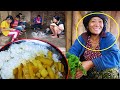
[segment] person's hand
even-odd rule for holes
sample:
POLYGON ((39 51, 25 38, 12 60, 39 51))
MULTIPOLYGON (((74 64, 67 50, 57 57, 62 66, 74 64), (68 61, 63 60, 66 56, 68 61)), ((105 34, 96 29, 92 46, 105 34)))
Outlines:
POLYGON ((15 31, 17 29, 10 28, 10 31, 15 31))
POLYGON ((37 21, 37 23, 40 23, 40 21, 37 21))
POLYGON ((50 25, 54 26, 58 26, 54 23, 50 24, 50 25))
POLYGON ((76 76, 75 77, 76 79, 80 79, 83 75, 82 71, 79 69, 77 69, 76 76))
POLYGON ((92 61, 91 60, 89 61, 83 61, 82 64, 83 68, 87 71, 94 66, 92 61))
MULTIPOLYGON (((94 66, 92 61, 83 61, 82 64, 83 68, 87 71, 94 66)), ((83 75, 82 71, 79 69, 78 69, 76 73, 76 79, 78 79, 82 77, 83 75)))

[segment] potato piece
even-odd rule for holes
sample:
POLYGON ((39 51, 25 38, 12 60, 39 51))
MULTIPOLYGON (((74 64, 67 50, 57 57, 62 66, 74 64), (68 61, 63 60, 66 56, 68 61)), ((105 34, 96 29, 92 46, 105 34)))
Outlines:
POLYGON ((55 66, 53 65, 52 64, 51 69, 52 69, 54 73, 56 73, 55 66))
POLYGON ((44 77, 39 78, 42 79, 44 79, 44 77))
POLYGON ((45 57, 44 53, 42 51, 39 56, 43 58, 45 57))
POLYGON ((13 71, 14 78, 17 79, 18 79, 18 68, 15 68, 13 71))
POLYGON ((23 73, 25 77, 25 79, 30 79, 29 69, 28 68, 28 64, 26 62, 26 65, 23 65, 23 73))
POLYGON ((52 65, 54 61, 47 58, 42 58, 40 59, 41 63, 43 63, 45 65, 51 66, 52 65))
POLYGON ((22 79, 23 78, 23 74, 22 67, 23 69, 23 65, 22 62, 18 68, 18 79, 22 79))
POLYGON ((23 75, 23 79, 26 79, 24 73, 23 75))
POLYGON ((45 52, 41 51, 37 53, 37 56, 40 57, 45 57, 44 53, 45 52))
POLYGON ((18 68, 15 68, 13 71, 14 76, 18 71, 18 68))
POLYGON ((33 71, 35 75, 39 70, 39 68, 34 66, 33 67, 33 71))
POLYGON ((48 51, 48 56, 47 57, 51 59, 52 57, 52 52, 50 51, 48 51))
POLYGON ((41 78, 41 74, 39 73, 40 72, 36 73, 36 76, 39 78, 41 78))
POLYGON ((57 74, 55 74, 55 79, 58 79, 59 77, 59 75, 57 74))
POLYGON ((47 69, 47 66, 49 65, 43 65, 44 68, 47 69))
POLYGON ((61 62, 61 72, 64 72, 64 66, 61 62))
POLYGON ((48 76, 46 76, 45 79, 50 79, 50 77, 48 76))
POLYGON ((57 62, 58 67, 58 71, 61 71, 61 63, 59 62, 57 62))
POLYGON ((62 71, 62 63, 58 62, 57 65, 58 63, 58 69, 61 73, 62 71))
POLYGON ((52 69, 48 66, 47 69, 49 75, 51 79, 54 79, 55 77, 55 75, 52 69))
POLYGON ((40 71, 41 76, 45 78, 48 74, 47 70, 45 68, 40 71))
POLYGON ((37 77, 36 77, 33 79, 41 79, 37 77))
POLYGON ((30 79, 34 79, 35 73, 34 75, 33 68, 33 64, 30 62, 26 63, 28 64, 28 68, 30 76, 30 79))
POLYGON ((43 65, 42 64, 39 60, 36 60, 38 65, 37 65, 40 70, 44 69, 43 65))
POLYGON ((57 62, 54 62, 55 69, 55 73, 59 72, 58 71, 58 66, 57 62))
POLYGON ((38 67, 37 60, 32 60, 33 65, 36 67, 38 67))
POLYGON ((39 56, 35 57, 36 60, 40 60, 41 58, 41 56, 39 56))

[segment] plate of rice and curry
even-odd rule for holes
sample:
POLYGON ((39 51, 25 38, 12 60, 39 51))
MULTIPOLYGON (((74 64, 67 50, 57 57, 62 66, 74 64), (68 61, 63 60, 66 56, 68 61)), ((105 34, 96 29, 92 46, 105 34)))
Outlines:
POLYGON ((0 78, 3 79, 67 79, 68 75, 68 65, 67 60, 60 50, 58 48, 51 44, 45 41, 33 39, 20 39, 22 40, 18 40, 11 43, 9 43, 1 48, 0 51, 0 58, 1 56, 0 63, 0 78))

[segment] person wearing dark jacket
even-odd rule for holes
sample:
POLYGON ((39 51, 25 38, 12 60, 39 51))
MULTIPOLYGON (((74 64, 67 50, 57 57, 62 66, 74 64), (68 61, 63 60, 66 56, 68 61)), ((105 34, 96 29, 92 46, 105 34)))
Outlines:
POLYGON ((34 23, 33 26, 34 30, 38 30, 36 29, 38 28, 42 29, 42 17, 40 15, 36 15, 38 16, 34 18, 33 23, 34 23))

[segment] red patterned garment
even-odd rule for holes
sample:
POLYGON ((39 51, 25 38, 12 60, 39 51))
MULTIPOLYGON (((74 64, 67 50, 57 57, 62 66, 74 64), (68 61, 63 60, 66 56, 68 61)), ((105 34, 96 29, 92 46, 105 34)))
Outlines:
MULTIPOLYGON (((99 71, 101 72, 96 71, 96 68, 95 67, 91 68, 87 73, 87 76, 80 78, 83 79, 119 79, 119 75, 118 68, 110 68, 105 70, 99 71)), ((91 60, 101 56, 101 53, 98 51, 93 51, 86 49, 83 55, 86 61, 87 60, 91 60)), ((90 42, 90 37, 89 35, 87 42, 86 47, 91 49, 92 47, 91 40, 90 42)), ((99 50, 100 49, 99 44, 98 44, 95 49, 95 50, 99 50)))
POLYGON ((19 22, 19 21, 15 19, 13 24, 11 25, 13 29, 14 28, 17 27, 19 22))
MULTIPOLYGON (((91 60, 101 56, 101 53, 98 51, 93 51, 86 49, 85 50, 84 55, 83 55, 86 61, 87 60, 91 60)), ((92 49, 92 45, 90 40, 90 36, 89 35, 87 42, 86 47, 92 49)), ((95 49, 95 50, 99 50, 100 49, 99 44, 98 44, 96 48, 95 49)))

